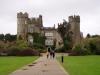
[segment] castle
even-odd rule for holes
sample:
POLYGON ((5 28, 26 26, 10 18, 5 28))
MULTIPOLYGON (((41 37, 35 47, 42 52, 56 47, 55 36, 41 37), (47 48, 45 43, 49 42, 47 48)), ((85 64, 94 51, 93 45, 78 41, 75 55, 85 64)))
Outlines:
POLYGON ((45 40, 45 45, 48 46, 46 47, 54 45, 54 41, 56 40, 55 45, 56 43, 56 48, 58 48, 62 47, 63 43, 63 40, 61 36, 58 31, 59 28, 63 26, 65 26, 67 30, 66 29, 66 33, 71 32, 72 34, 73 45, 77 43, 80 43, 81 39, 80 28, 80 16, 69 16, 68 22, 63 22, 62 24, 58 24, 58 28, 55 28, 55 24, 54 27, 43 27, 43 22, 42 15, 38 15, 40 16, 36 18, 32 17, 34 18, 29 18, 29 17, 28 13, 24 12, 26 13, 19 12, 18 14, 17 12, 17 38, 22 38, 23 40, 27 40, 28 43, 33 44, 34 42, 34 36, 33 36, 30 34, 28 33, 39 33, 47 38, 45 40), (69 26, 69 30, 68 28, 69 26))

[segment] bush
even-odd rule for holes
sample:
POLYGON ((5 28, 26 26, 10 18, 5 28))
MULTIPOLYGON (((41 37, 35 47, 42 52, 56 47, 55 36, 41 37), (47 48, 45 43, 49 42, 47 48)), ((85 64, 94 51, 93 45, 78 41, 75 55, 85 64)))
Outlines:
MULTIPOLYGON (((5 54, 3 53, 5 53, 9 56, 30 56, 39 55, 39 51, 35 50, 34 50, 31 48, 29 48, 27 42, 23 40, 17 40, 17 41, 12 43, 10 42, 5 44, 4 50, 7 51, 5 52, 3 50, 0 50, 0 54, 3 55, 5 54)), ((1 48, 2 48, 2 47, 1 46, 1 48)))
POLYGON ((98 37, 94 37, 96 38, 91 38, 87 39, 90 41, 86 43, 89 43, 86 45, 88 45, 87 49, 91 51, 92 54, 95 54, 100 55, 100 38, 98 37))
POLYGON ((82 55, 89 55, 90 53, 90 51, 85 48, 80 44, 78 44, 74 46, 70 54, 69 52, 69 55, 75 55, 73 56, 82 55))
POLYGON ((39 51, 28 48, 26 49, 21 49, 23 50, 16 48, 13 48, 9 49, 7 53, 8 53, 8 56, 39 56, 39 51))
POLYGON ((7 51, 8 56, 17 56, 20 51, 21 50, 17 47, 14 46, 10 47, 7 51))
POLYGON ((25 50, 20 50, 20 53, 19 51, 18 56, 39 56, 40 54, 37 50, 29 49, 23 49, 25 50))
POLYGON ((78 44, 73 47, 72 52, 68 55, 88 55, 92 54, 96 55, 100 55, 100 37, 96 37, 94 38, 87 38, 83 40, 81 44, 78 44))
POLYGON ((33 46, 35 49, 45 49, 44 45, 38 43, 34 43, 33 46))
POLYGON ((16 46, 18 48, 23 50, 24 49, 28 48, 28 44, 27 41, 23 40, 17 40, 14 46, 16 46))
POLYGON ((44 53, 48 51, 45 49, 39 49, 37 50, 41 53, 44 53))
POLYGON ((7 50, 3 49, 0 49, 0 56, 7 56, 8 54, 7 55, 7 50))

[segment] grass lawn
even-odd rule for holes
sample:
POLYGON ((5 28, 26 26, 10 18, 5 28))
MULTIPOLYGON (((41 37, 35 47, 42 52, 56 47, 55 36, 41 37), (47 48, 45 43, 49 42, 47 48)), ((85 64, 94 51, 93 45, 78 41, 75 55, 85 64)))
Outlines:
MULTIPOLYGON (((62 64, 66 71, 71 75, 100 75, 100 56, 65 56, 64 59, 64 63, 62 64)), ((58 58, 59 62, 61 58, 58 58)))
POLYGON ((8 56, 10 57, 0 57, 0 75, 9 75, 9 74, 17 69, 21 68, 21 67, 25 66, 25 65, 30 63, 37 59, 38 57, 31 56, 29 57, 12 57, 8 56))

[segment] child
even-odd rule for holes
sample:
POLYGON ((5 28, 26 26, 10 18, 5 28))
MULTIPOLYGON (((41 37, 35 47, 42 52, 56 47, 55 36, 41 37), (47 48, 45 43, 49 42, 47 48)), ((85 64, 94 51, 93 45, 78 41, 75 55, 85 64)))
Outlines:
POLYGON ((49 56, 49 54, 48 50, 46 54, 47 56, 47 60, 49 56))

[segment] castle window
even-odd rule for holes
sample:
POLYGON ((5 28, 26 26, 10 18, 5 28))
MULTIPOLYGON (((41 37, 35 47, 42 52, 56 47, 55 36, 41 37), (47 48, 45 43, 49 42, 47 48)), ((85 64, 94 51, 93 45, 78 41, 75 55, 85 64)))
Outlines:
POLYGON ((30 34, 28 37, 28 42, 32 44, 33 44, 33 38, 30 34))
POLYGON ((28 32, 33 33, 33 28, 29 28, 28 31, 28 32))
POLYGON ((49 39, 45 40, 45 45, 49 45, 49 46, 54 44, 53 40, 49 39))
POLYGON ((45 33, 45 36, 53 36, 53 33, 49 32, 45 33))
POLYGON ((29 25, 28 27, 28 31, 29 33, 33 33, 34 32, 33 29, 34 31, 34 26, 33 25, 29 25))
POLYGON ((25 24, 27 24, 27 21, 25 19, 25 24))

